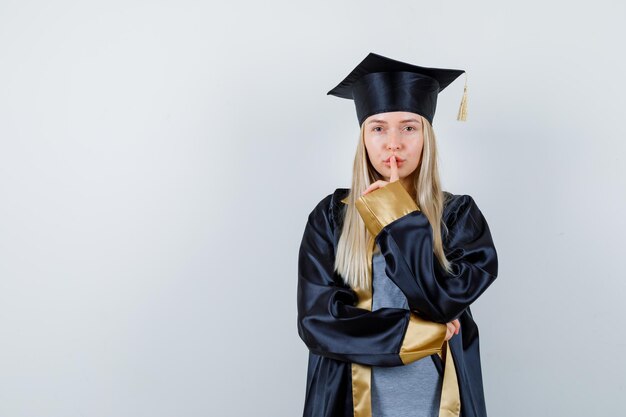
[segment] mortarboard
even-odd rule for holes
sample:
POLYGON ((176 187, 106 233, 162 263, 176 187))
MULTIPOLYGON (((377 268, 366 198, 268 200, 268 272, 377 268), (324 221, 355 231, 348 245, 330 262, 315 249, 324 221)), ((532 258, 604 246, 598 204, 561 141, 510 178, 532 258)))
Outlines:
MULTIPOLYGON (((370 52, 366 58, 340 83, 326 94, 354 100, 356 107, 357 116, 360 126, 370 115, 394 111, 407 111, 423 115, 432 125, 436 107, 438 94, 459 76, 465 72, 464 70, 422 67, 395 60, 370 52)), ((465 121, 467 117, 467 73, 465 85, 457 120, 465 121)))

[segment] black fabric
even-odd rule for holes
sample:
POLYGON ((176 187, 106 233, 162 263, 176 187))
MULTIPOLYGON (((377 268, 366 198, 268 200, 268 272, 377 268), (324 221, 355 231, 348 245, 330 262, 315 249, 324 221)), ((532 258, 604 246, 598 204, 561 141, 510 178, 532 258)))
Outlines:
POLYGON ((414 211, 397 220, 383 229, 376 238, 387 265, 386 273, 406 295, 411 310, 418 311, 429 320, 441 323, 448 323, 459 317, 465 308, 478 298, 494 280, 497 274, 497 259, 496 252, 487 223, 471 196, 463 195, 457 197, 448 211, 448 221, 452 223, 443 248, 447 258, 453 265, 454 274, 446 274, 440 266, 433 254, 432 229, 426 216, 420 211, 414 211))
POLYGON ((410 311, 402 308, 383 308, 373 311, 355 307, 358 300, 356 293, 344 283, 341 277, 334 270, 334 254, 333 225, 329 216, 330 195, 319 204, 310 215, 305 229, 299 252, 298 291, 298 328, 299 334, 311 352, 338 360, 380 366, 402 365, 399 352, 409 320, 410 311))
MULTIPOLYGON (((322 199, 310 214, 305 228, 299 253, 298 268, 298 333, 309 349, 309 363, 303 417, 353 417, 351 389, 351 362, 381 366, 400 366, 399 351, 408 323, 408 310, 391 308, 371 311, 355 307, 357 300, 356 294, 333 270, 335 252, 343 219, 343 204, 339 201, 348 194, 349 189, 339 189, 322 199)), ((387 263, 387 274, 407 296, 410 308, 430 320, 442 323, 458 318, 461 324, 459 333, 450 339, 450 346, 455 362, 461 398, 461 417, 486 417, 480 360, 478 327, 474 321, 469 307, 497 277, 497 255, 486 221, 471 196, 447 194, 443 218, 450 232, 444 236, 445 252, 455 268, 455 274, 447 274, 438 266, 438 262, 432 251, 432 231, 422 212, 412 212, 385 226, 376 238, 387 263)))
POLYGON ((353 69, 349 75, 327 94, 343 98, 354 100, 356 109, 359 126, 371 115, 394 111, 405 111, 420 114, 433 124, 438 95, 442 91, 453 81, 465 71, 463 70, 425 67, 409 64, 373 53, 369 53, 367 57, 353 69))

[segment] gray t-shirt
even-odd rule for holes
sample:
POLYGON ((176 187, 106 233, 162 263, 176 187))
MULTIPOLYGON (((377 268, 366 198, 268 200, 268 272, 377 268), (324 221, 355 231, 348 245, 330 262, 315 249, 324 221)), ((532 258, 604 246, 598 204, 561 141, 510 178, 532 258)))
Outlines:
MULTIPOLYGON (((404 366, 384 367, 372 366, 372 417, 438 417, 440 400, 443 379, 430 356, 428 356, 404 366)), ((377 245, 373 258, 373 290, 372 311, 384 307, 389 307, 409 309, 406 298, 402 292, 388 277, 385 272, 385 260, 377 245)))

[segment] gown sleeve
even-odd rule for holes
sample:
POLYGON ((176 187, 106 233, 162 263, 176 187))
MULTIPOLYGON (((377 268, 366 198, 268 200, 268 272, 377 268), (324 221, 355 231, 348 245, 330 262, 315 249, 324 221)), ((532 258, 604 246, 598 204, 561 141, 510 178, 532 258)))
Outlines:
POLYGON ((487 222, 472 197, 468 195, 457 196, 446 206, 443 217, 450 233, 444 240, 444 253, 452 265, 453 273, 449 274, 440 266, 433 252, 432 228, 428 220, 399 181, 394 181, 357 199, 356 206, 369 231, 374 235, 386 262, 386 273, 406 295, 410 310, 438 323, 447 323, 459 317, 467 307, 479 297, 496 279, 498 266, 497 254, 487 222))
POLYGON ((311 352, 338 360, 376 366, 396 366, 410 363, 431 354, 441 353, 447 330, 447 325, 425 320, 409 310, 397 308, 383 308, 373 311, 357 307, 358 297, 355 291, 344 283, 340 275, 334 271, 334 251, 332 225, 329 207, 330 195, 319 203, 310 214, 303 234, 298 257, 297 317, 298 333, 311 352))

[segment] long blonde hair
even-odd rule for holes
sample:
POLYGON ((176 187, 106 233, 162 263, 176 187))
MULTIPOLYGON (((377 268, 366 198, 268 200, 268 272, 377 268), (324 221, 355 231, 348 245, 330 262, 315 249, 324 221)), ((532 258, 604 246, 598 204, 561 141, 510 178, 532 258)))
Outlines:
MULTIPOLYGON (((356 208, 355 201, 360 197, 362 192, 374 182, 384 178, 378 173, 369 160, 364 142, 364 122, 360 130, 360 134, 353 166, 352 184, 351 191, 348 195, 341 235, 338 242, 334 268, 343 278, 345 283, 355 289, 359 288, 366 289, 370 288, 368 248, 372 243, 373 238, 366 227, 356 208)), ((441 231, 442 226, 447 234, 447 228, 442 219, 445 196, 442 189, 438 171, 436 139, 432 126, 425 118, 420 115, 424 142, 420 162, 415 171, 412 194, 417 196, 416 203, 431 225, 433 233, 433 251, 441 266, 448 272, 452 272, 450 263, 444 254, 441 231)))

